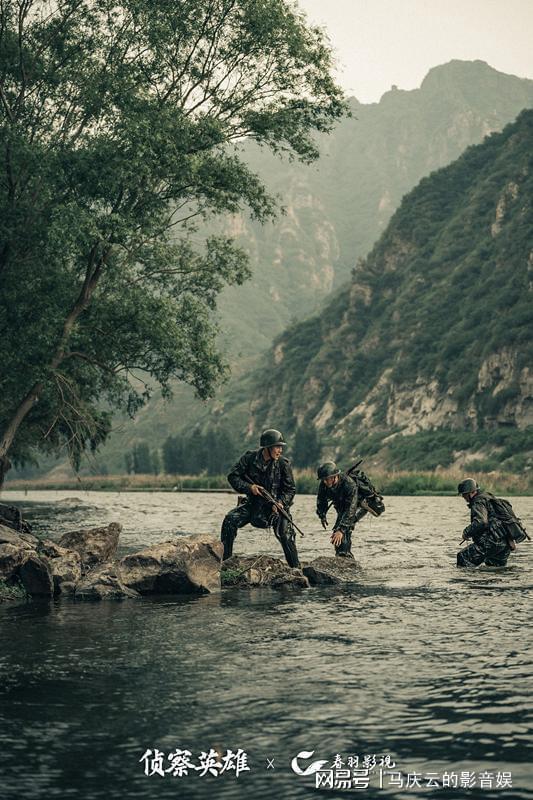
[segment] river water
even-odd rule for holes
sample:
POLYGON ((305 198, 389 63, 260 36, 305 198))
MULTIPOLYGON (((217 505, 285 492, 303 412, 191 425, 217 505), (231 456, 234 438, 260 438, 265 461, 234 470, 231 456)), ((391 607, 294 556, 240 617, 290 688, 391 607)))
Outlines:
MULTIPOLYGON (((0 794, 1 800, 55 798, 88 800, 198 798, 306 798, 312 796, 390 798, 533 798, 531 588, 533 584, 533 544, 521 544, 505 569, 456 570, 455 556, 468 511, 460 497, 393 497, 381 519, 362 520, 354 536, 354 553, 361 566, 359 581, 350 587, 291 591, 227 590, 218 595, 97 602, 65 600, 6 603, 0 605, 0 794), (169 756, 178 749, 190 751, 188 774, 172 775, 169 756), (316 761, 326 762, 318 774, 299 775, 290 764, 303 751, 294 766, 302 772, 316 761)), ((221 520, 235 499, 230 494, 145 493, 3 492, 2 501, 22 506, 36 531, 57 539, 66 530, 121 521, 121 554, 183 532, 218 533, 221 520)), ((293 515, 307 535, 298 541, 301 559, 332 554, 327 536, 316 522, 313 497, 297 497, 293 515)), ((236 553, 282 553, 271 533, 244 528, 236 538, 236 553)), ((533 498, 514 498, 513 507, 533 531, 533 498)))

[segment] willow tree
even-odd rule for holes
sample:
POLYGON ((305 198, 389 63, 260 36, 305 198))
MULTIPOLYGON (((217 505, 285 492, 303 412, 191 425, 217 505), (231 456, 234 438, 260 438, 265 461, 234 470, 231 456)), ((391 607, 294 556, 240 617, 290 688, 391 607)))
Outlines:
POLYGON ((167 395, 175 378, 193 385, 200 397, 209 397, 227 369, 214 344, 213 308, 224 284, 242 282, 249 274, 245 255, 228 238, 195 234, 195 220, 245 209, 261 222, 275 214, 276 203, 241 158, 242 143, 250 138, 273 151, 311 161, 317 156, 312 133, 329 130, 344 110, 341 94, 331 76, 331 55, 322 31, 309 26, 294 4, 279 0, 0 0, 0 484, 11 461, 23 462, 32 448, 56 450, 66 445, 75 464, 86 447, 95 448, 109 433, 111 411, 117 407, 134 414, 149 394, 144 376, 152 376, 167 395))

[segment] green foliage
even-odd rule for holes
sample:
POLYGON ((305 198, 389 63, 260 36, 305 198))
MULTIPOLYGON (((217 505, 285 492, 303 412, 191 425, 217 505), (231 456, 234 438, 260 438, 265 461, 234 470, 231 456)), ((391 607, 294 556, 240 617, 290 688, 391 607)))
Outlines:
POLYGON ((300 468, 304 468, 312 466, 316 467, 320 459, 322 446, 315 427, 309 418, 300 426, 296 430, 294 437, 294 442, 291 450, 292 460, 295 467, 300 468))
POLYGON ((126 470, 129 474, 152 474, 159 475, 161 463, 158 450, 152 450, 146 442, 139 442, 134 445, 133 449, 125 454, 126 470))
POLYGON ((216 298, 225 285, 241 283, 249 274, 246 254, 226 235, 195 236, 195 221, 247 209, 259 222, 273 218, 276 203, 240 155, 240 142, 247 138, 278 153, 290 153, 307 162, 318 155, 312 133, 327 131, 344 110, 340 91, 330 77, 331 57, 321 30, 307 26, 301 14, 284 0, 219 0, 206 4, 196 0, 169 3, 164 0, 75 0, 49 5, 45 0, 5 1, 0 8, 1 165, 0 173, 0 461, 9 451, 16 462, 24 462, 33 446, 52 451, 67 447, 76 466, 84 448, 95 449, 108 436, 113 407, 133 415, 152 393, 152 380, 169 396, 174 379, 191 384, 201 398, 210 396, 227 369, 214 344, 216 298))
POLYGON ((235 586, 239 585, 242 581, 243 575, 246 570, 240 569, 231 569, 227 568, 221 570, 221 582, 222 586, 235 586))
POLYGON ((28 599, 29 596, 23 586, 19 582, 15 583, 7 583, 4 579, 0 579, 0 602, 7 600, 11 600, 28 599))
POLYGON ((168 437, 162 447, 164 471, 170 474, 179 475, 206 474, 210 476, 216 476, 227 472, 239 456, 240 448, 230 430, 222 426, 209 426, 204 433, 198 425, 191 433, 168 437))

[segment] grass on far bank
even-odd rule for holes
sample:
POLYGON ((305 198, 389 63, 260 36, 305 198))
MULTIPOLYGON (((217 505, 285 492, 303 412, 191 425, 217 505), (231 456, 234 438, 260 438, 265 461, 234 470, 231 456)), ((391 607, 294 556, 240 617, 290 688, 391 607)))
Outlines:
MULTIPOLYGON (((6 482, 4 489, 21 491, 44 490, 119 491, 232 491, 225 476, 134 475, 124 475, 87 476, 62 480, 45 478, 30 480, 19 479, 6 482)), ((435 472, 425 471, 416 472, 402 471, 380 472, 369 472, 371 479, 380 492, 385 495, 415 495, 434 494, 456 495, 458 482, 466 475, 453 469, 435 472)), ((489 473, 476 473, 471 476, 476 478, 481 487, 498 495, 533 495, 533 475, 529 473, 515 474, 494 471, 489 473)), ((298 494, 315 494, 317 490, 317 480, 313 470, 295 471, 298 494)))

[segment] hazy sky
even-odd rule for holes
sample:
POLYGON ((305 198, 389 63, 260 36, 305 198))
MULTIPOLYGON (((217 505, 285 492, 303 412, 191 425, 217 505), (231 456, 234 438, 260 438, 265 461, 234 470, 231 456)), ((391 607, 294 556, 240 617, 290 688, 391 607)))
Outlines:
POLYGON ((482 59, 500 71, 533 79, 533 0, 298 0, 300 7, 306 11, 311 22, 325 27, 337 55, 339 69, 338 80, 348 93, 363 102, 376 102, 394 83, 401 89, 417 88, 430 68, 455 58, 466 60, 482 59))

